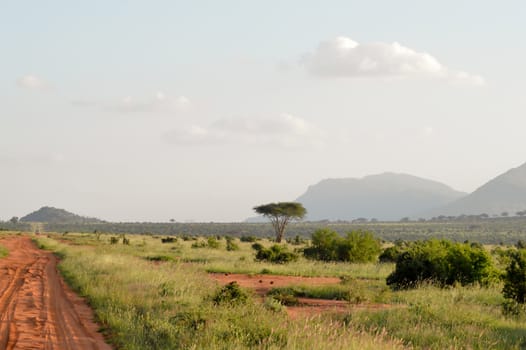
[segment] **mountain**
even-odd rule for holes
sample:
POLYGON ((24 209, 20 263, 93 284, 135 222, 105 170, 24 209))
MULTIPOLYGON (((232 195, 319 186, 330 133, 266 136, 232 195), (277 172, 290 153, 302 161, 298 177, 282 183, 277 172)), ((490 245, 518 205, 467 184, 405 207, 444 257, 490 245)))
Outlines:
POLYGON ((323 220, 350 220, 358 218, 375 218, 379 220, 398 220, 404 217, 415 217, 418 213, 441 207, 466 195, 466 193, 456 191, 441 183, 406 174, 384 173, 360 178, 327 179, 309 187, 305 194, 301 195, 297 200, 305 206, 308 212, 307 219, 312 221, 323 220))
POLYGON ((29 214, 25 216, 20 219, 21 222, 36 222, 55 223, 68 224, 91 223, 100 223, 105 221, 94 218, 86 217, 74 214, 69 212, 65 210, 52 207, 45 206, 36 211, 29 214))
POLYGON ((424 213, 424 217, 430 217, 442 215, 450 216, 486 214, 491 215, 499 215, 504 212, 514 215, 518 211, 526 210, 526 163, 516 168, 513 168, 488 182, 467 196, 437 209, 424 213))

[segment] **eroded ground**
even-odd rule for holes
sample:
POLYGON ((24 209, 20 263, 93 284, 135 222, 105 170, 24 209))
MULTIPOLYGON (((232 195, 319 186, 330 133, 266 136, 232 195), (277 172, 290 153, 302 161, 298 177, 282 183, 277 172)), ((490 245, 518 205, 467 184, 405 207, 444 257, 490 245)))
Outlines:
MULTIPOLYGON (((340 278, 334 277, 306 277, 294 276, 272 275, 254 275, 221 273, 214 273, 209 275, 221 284, 224 285, 234 281, 242 287, 254 290, 258 296, 263 297, 273 288, 278 287, 283 287, 295 285, 307 285, 311 286, 332 285, 340 283, 340 278)), ((298 298, 299 306, 287 306, 287 313, 292 318, 311 316, 329 312, 340 313, 347 312, 353 309, 381 309, 391 307, 391 305, 385 304, 351 304, 347 301, 339 300, 332 300, 308 298, 298 298)))

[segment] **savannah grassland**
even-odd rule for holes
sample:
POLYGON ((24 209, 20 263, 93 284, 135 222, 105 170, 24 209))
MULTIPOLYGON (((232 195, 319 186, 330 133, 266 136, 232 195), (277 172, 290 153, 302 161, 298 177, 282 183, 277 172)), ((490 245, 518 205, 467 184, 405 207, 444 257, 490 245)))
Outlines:
MULTIPOLYGON (((59 267, 66 280, 78 293, 86 298, 94 310, 102 331, 116 348, 123 349, 402 349, 409 348, 444 349, 520 349, 526 347, 526 327, 524 319, 502 316, 502 286, 499 281, 489 287, 473 286, 466 287, 458 286, 442 289, 427 285, 412 290, 392 291, 386 286, 385 279, 394 268, 393 264, 360 264, 316 262, 303 259, 286 264, 255 262, 251 244, 234 239, 240 250, 227 251, 225 239, 219 239, 217 248, 204 247, 206 238, 161 244, 161 236, 141 235, 126 235, 130 245, 110 244, 110 235, 70 233, 33 236, 40 248, 52 250, 61 258, 59 267), (270 296, 263 300, 247 291, 249 298, 245 303, 214 303, 214 297, 221 287, 209 277, 209 272, 314 276, 341 276, 342 283, 336 285, 320 287, 298 286, 304 294, 320 298, 336 298, 348 300, 349 309, 346 313, 325 314, 291 319, 282 305, 270 296), (386 308, 367 308, 365 305, 388 304, 386 308)), ((268 241, 259 241, 266 246, 268 241)), ((290 249, 301 247, 290 245, 290 249)))

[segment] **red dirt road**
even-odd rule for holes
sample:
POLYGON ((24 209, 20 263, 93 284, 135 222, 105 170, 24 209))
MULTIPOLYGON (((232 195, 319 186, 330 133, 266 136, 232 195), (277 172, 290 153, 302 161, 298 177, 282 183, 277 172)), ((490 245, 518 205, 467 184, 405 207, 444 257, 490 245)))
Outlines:
POLYGON ((97 332, 98 326, 94 323, 92 311, 83 300, 71 291, 65 284, 56 269, 57 259, 52 253, 37 249, 28 236, 12 236, 0 239, 0 244, 9 249, 9 256, 0 260, 0 349, 9 349, 90 350, 107 350, 112 349, 104 340, 102 335, 97 332))

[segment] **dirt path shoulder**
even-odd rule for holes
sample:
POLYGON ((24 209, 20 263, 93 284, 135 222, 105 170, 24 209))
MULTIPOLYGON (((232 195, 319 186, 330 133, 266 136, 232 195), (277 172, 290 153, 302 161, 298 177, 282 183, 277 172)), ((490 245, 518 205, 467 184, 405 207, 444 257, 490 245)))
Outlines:
POLYGON ((93 315, 92 311, 83 300, 70 290, 57 272, 57 259, 52 253, 37 249, 28 236, 13 236, 0 239, 0 243, 9 250, 9 256, 0 260, 0 349, 51 349, 70 350, 96 349, 105 350, 111 348, 97 331, 99 327, 93 320, 93 315))

